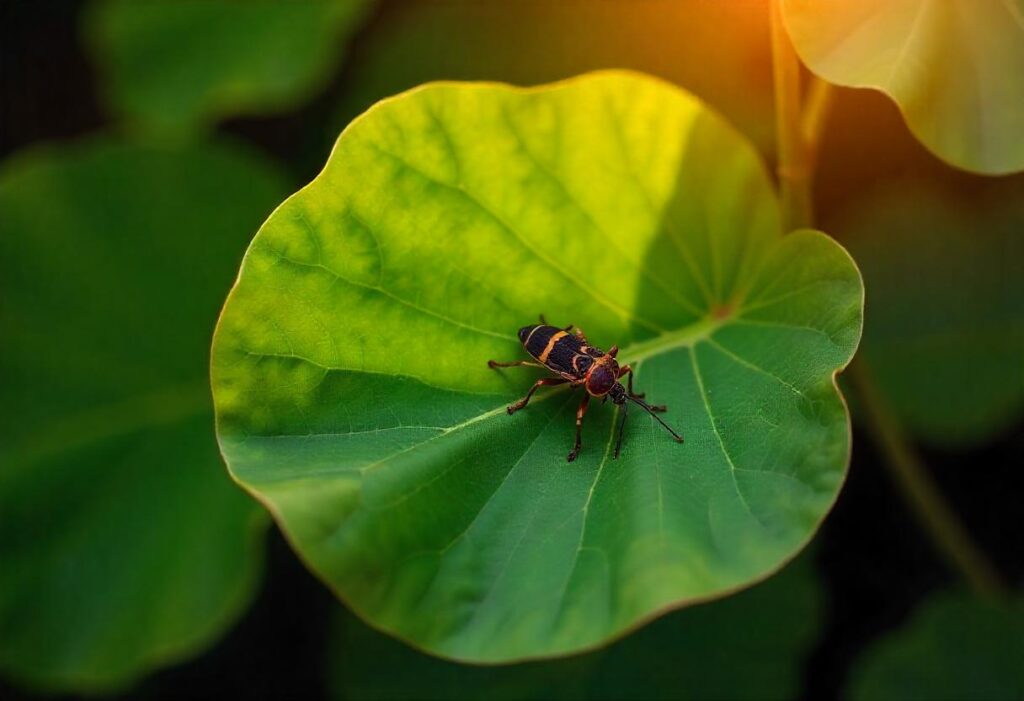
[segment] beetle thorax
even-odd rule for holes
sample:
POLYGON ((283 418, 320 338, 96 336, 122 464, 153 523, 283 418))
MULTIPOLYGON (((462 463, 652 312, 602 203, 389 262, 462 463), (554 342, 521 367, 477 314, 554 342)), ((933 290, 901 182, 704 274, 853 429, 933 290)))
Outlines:
POLYGON ((606 355, 596 359, 585 375, 585 387, 588 393, 597 397, 604 396, 613 388, 617 381, 619 367, 615 359, 606 355))

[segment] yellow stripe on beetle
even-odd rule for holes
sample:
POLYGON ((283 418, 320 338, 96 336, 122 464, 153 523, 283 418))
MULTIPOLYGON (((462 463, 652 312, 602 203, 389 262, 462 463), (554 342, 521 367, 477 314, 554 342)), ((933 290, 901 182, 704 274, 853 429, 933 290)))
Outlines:
POLYGON ((560 339, 568 335, 566 331, 563 330, 556 333, 550 338, 547 345, 538 358, 541 363, 545 363, 550 353, 560 339))

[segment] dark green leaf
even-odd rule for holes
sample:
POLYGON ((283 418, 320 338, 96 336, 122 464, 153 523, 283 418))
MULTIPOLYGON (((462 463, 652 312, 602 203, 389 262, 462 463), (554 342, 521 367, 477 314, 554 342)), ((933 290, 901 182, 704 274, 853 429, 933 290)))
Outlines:
POLYGON ((98 0, 86 20, 87 34, 107 82, 108 99, 115 111, 146 128, 167 131, 183 131, 223 117, 283 110, 298 104, 326 82, 349 37, 365 13, 369 0, 304 0, 290 3, 276 0, 144 0, 98 0))
POLYGON ((928 600, 905 627, 876 643, 855 665, 851 677, 851 696, 858 701, 943 701, 951 699, 987 701, 1018 700, 1024 696, 1024 607, 1019 600, 1005 605, 974 600, 951 594, 942 594, 928 600))
POLYGON ((218 460, 206 371, 207 348, 217 311, 247 238, 285 189, 280 175, 264 161, 231 145, 213 145, 172 152, 102 140, 66 147, 41 149, 9 161, 0 173, 0 459, 0 672, 25 684, 46 689, 107 690, 127 683, 151 669, 187 656, 216 638, 245 609, 257 583, 266 518, 226 477, 218 460))
POLYGON ((864 270, 869 308, 862 356, 902 423, 927 442, 943 445, 978 443, 1013 425, 1024 413, 1024 214, 1018 192, 1005 191, 971 202, 920 183, 893 181, 863 199, 837 227, 864 270))

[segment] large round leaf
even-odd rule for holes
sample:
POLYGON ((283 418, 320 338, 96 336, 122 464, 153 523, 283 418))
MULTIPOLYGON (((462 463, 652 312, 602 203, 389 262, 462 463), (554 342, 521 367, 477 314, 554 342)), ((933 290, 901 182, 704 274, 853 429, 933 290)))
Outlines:
POLYGON ((105 140, 35 151, 7 162, 0 175, 0 504, 0 670, 5 675, 41 688, 96 691, 123 685, 147 671, 183 657, 213 640, 248 604, 258 579, 265 515, 222 474, 215 442, 206 368, 207 348, 219 305, 250 232, 285 190, 282 177, 264 161, 233 146, 213 145, 179 151, 146 148, 105 140))
POLYGON ((1005 604, 973 600, 961 595, 943 593, 927 601, 906 626, 876 643, 854 664, 851 674, 850 697, 859 701, 940 701, 951 699, 987 701, 1018 700, 1024 696, 1024 604, 1019 599, 1005 604))
POLYGON ((889 94, 898 104, 915 136, 939 157, 961 168, 994 175, 1024 169, 1024 24, 1024 0, 783 0, 785 22, 796 49, 806 66, 826 80, 840 85, 877 88, 889 94))
POLYGON ((861 331, 862 289, 858 271, 843 249, 819 232, 781 236, 772 186, 754 150, 700 102, 667 84, 632 74, 606 72, 530 91, 489 84, 434 84, 380 104, 345 130, 321 176, 275 211, 250 248, 215 335, 212 373, 221 447, 235 478, 267 504, 310 566, 370 622, 443 656, 491 662, 568 652, 602 643, 667 609, 726 594, 776 571, 808 541, 837 495, 849 456, 848 418, 833 375, 850 360, 861 331), (540 312, 558 324, 578 323, 599 346, 619 345, 651 400, 669 404, 667 418, 688 436, 678 445, 646 414, 632 417, 621 460, 612 460, 614 406, 595 403, 585 425, 583 454, 567 465, 578 395, 560 389, 545 391, 526 410, 509 417, 504 407, 530 387, 535 369, 490 370, 486 360, 522 357, 515 332, 540 312))
POLYGON ((900 420, 919 437, 938 445, 978 443, 1016 424, 1024 412, 1024 240, 1021 236, 1024 218, 1019 191, 1008 190, 971 202, 958 201, 952 193, 900 179, 885 183, 879 191, 858 200, 856 207, 837 221, 836 230, 854 253, 865 275, 869 310, 861 354, 900 420))
POLYGON ((274 0, 145 0, 96 0, 84 26, 106 80, 109 101, 118 113, 149 129, 184 130, 218 118, 286 108, 309 96, 315 88, 324 84, 347 38, 362 17, 369 0, 311 0, 291 3, 274 0))
POLYGON ((562 659, 503 666, 462 665, 424 655, 367 627, 350 615, 338 612, 329 660, 334 697, 348 701, 398 699, 448 700, 607 699, 614 701, 664 699, 797 699, 806 655, 816 640, 820 625, 821 593, 810 560, 805 554, 774 577, 735 596, 672 613, 615 645, 583 655, 562 659))

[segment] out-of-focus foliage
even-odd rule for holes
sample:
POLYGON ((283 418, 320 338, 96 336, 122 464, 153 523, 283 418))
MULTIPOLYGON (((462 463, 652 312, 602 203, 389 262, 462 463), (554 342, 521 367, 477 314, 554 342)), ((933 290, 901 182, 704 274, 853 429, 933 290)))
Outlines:
MULTIPOLYGON (((668 167, 684 130, 671 100, 610 120, 620 95, 549 110, 406 112, 328 166, 331 174, 272 218, 242 274, 251 284, 247 317, 275 358, 241 357, 282 407, 245 400, 246 419, 268 434, 224 433, 234 469, 281 517, 314 569, 377 624, 452 655, 475 645, 495 658, 494 636, 516 636, 565 597, 544 631, 561 651, 607 640, 674 606, 756 579, 812 534, 837 489, 847 437, 828 376, 853 350, 851 319, 832 349, 812 330, 804 341, 741 333, 740 323, 761 312, 721 303, 744 279, 741 233, 771 249, 769 191, 743 144, 698 106, 681 174, 668 167), (482 361, 521 353, 511 334, 538 313, 583 324, 596 343, 626 343, 621 359, 640 358, 638 388, 671 405, 668 421, 685 429, 687 445, 676 446, 645 416, 632 412, 622 460, 608 459, 613 407, 593 406, 586 422, 584 458, 566 466, 575 402, 557 391, 510 419, 502 407, 525 391, 532 371, 489 372, 482 361), (693 294, 700 312, 733 316, 695 321, 673 305, 693 294), (677 257, 673 239, 682 230, 697 263, 677 257), (578 141, 569 161, 553 124, 578 141), (757 471, 796 462, 813 464, 791 474, 757 471), (711 301, 688 285, 708 275, 711 301), (763 216, 752 227, 742 219, 752 201, 763 216), (289 436, 312 426, 341 435, 289 436), (344 352, 316 344, 337 336, 344 352), (671 330, 652 339, 651 323, 671 330)), ((266 515, 230 485, 216 450, 205 363, 214 318, 253 231, 286 191, 278 170, 242 147, 213 140, 173 150, 107 139, 35 150, 0 166, 0 676, 37 691, 103 694, 203 650, 240 615, 258 583, 266 515)), ((1018 422, 1024 409, 1024 212, 1015 186, 978 198, 981 179, 946 167, 905 133, 905 124, 942 159, 976 172, 1024 169, 1024 0, 785 0, 791 34, 809 67, 834 82, 885 91, 840 91, 825 135, 816 184, 819 209, 864 263, 870 298, 866 359, 901 420, 931 445, 975 445, 1018 422), (896 183, 861 201, 864 185, 896 171, 943 182, 948 190, 896 183)), ((260 132, 293 168, 314 140, 318 167, 341 127, 380 99, 433 79, 482 79, 534 85, 605 67, 639 69, 681 84, 722 113, 769 157, 774 148, 766 0, 394 0, 384 4, 337 75, 371 0, 93 0, 82 26, 109 109, 140 137, 199 136, 226 118, 294 111, 336 76, 337 127, 325 131, 326 110, 290 116, 288 132, 260 132)), ((819 590, 805 560, 747 591, 658 619, 610 647, 569 659, 486 669, 429 658, 339 613, 330 668, 334 694, 344 698, 784 698, 798 692, 801 662, 818 632, 819 590)), ((851 677, 854 698, 1021 698, 1022 611, 944 595, 867 655, 851 677)), ((853 268, 818 234, 792 236, 778 287, 744 292, 795 301, 780 306, 816 326, 849 298, 853 268)), ((24 100, 26 120, 68 100, 24 100)), ((69 109, 68 130, 94 123, 69 109)))
POLYGON ((208 344, 217 312, 248 238, 286 189, 276 169, 240 146, 209 142, 182 150, 164 150, 99 139, 72 146, 44 148, 15 157, 0 172, 0 483, 0 667, 4 675, 43 689, 105 690, 120 686, 153 669, 192 654, 217 637, 246 607, 258 581, 265 516, 224 474, 214 438, 207 375, 208 344))
POLYGON ((603 68, 639 69, 681 85, 723 114, 764 152, 773 151, 773 129, 770 55, 766 0, 745 0, 681 2, 677 0, 631 0, 614 2, 583 0, 481 2, 477 0, 429 0, 427 2, 392 2, 363 36, 349 65, 345 91, 341 99, 339 120, 328 136, 332 139, 342 126, 378 100, 426 82, 445 79, 503 81, 518 85, 536 85, 603 68))
POLYGON ((953 594, 941 594, 926 602, 906 626, 874 644, 855 665, 851 673, 850 696, 857 701, 941 701, 952 699, 985 701, 1018 700, 1024 696, 1024 604, 1019 600, 1004 604, 980 601, 953 594))
POLYGON ((1024 170, 1024 33, 1024 0, 783 0, 786 25, 798 53, 811 70, 832 83, 855 87, 872 87, 886 92, 898 103, 912 132, 936 155, 954 165, 980 173, 995 174, 1024 170))
POLYGON ((527 91, 492 85, 451 84, 422 88, 379 105, 345 130, 321 176, 277 210, 255 239, 218 328, 213 350, 213 381, 222 449, 235 476, 267 503, 306 560, 352 607, 377 625, 443 656, 493 662, 572 652, 604 642, 669 608, 730 593, 773 572, 807 543, 836 497, 849 457, 849 419, 833 381, 859 341, 863 292, 856 266, 836 243, 816 231, 780 236, 775 192, 753 147, 693 97, 661 81, 613 71, 527 91), (679 446, 634 406, 622 458, 611 460, 614 406, 596 406, 586 420, 584 453, 567 465, 577 395, 550 389, 513 418, 504 409, 532 384, 535 370, 492 371, 486 360, 522 357, 514 332, 542 311, 559 324, 579 323, 598 346, 621 345, 620 361, 634 363, 639 387, 671 408, 670 421, 685 427, 688 443, 679 446))
POLYGON ((107 99, 117 114, 146 129, 179 133, 224 117, 272 112, 294 107, 328 81, 348 38, 365 14, 371 0, 243 0, 97 0, 86 19, 85 30, 106 82, 107 99))
POLYGON ((1018 422, 1024 414, 1024 207, 1018 189, 1002 189, 972 201, 918 182, 892 181, 852 204, 848 216, 835 226, 864 270, 868 309, 862 355, 899 418, 921 438, 938 445, 977 443, 1018 422))
POLYGON ((672 613, 605 649, 563 660, 498 667, 465 666, 427 656, 367 627, 349 614, 337 615, 330 659, 332 689, 337 699, 425 699, 474 700, 625 699, 791 699, 799 694, 802 664, 819 631, 820 592, 810 561, 805 555, 765 582, 729 598, 672 613))

